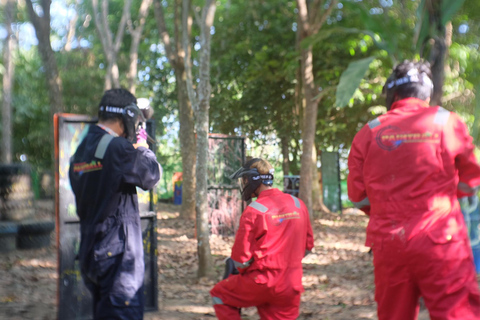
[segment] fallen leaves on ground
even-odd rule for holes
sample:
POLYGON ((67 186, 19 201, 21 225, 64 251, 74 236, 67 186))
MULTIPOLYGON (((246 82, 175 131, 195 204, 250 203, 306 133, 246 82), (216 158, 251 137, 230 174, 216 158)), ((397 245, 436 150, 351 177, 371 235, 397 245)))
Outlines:
MULTIPOLYGON (((300 319, 329 320, 376 319, 372 258, 364 244, 367 217, 352 209, 342 215, 330 214, 322 214, 314 220, 315 251, 304 259, 304 273, 303 282, 305 289, 302 299, 300 319)), ((145 320, 200 320, 215 319, 209 291, 217 281, 221 280, 224 270, 224 260, 229 256, 234 237, 212 235, 210 241, 216 279, 197 278, 197 243, 195 237, 195 222, 180 219, 178 212, 179 207, 168 204, 159 204, 158 216, 158 267, 159 311, 145 313, 145 320)), ((0 255, 0 319, 17 320, 17 319, 48 320, 57 318, 57 248, 55 242, 55 236, 52 232, 52 245, 48 248, 33 250, 19 250, 0 255)), ((245 320, 255 320, 259 319, 255 308, 244 308, 241 316, 245 320)), ((424 310, 419 319, 424 320, 429 318, 424 310)), ((42 215, 53 217, 53 210, 42 215)))

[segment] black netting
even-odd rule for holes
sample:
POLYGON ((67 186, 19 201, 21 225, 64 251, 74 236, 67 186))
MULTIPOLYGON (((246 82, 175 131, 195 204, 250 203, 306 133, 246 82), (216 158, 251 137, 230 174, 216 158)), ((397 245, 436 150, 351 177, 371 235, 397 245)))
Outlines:
POLYGON ((210 135, 209 139, 208 184, 208 202, 210 210, 209 215, 209 222, 212 234, 234 234, 238 227, 238 222, 243 209, 243 205, 238 180, 232 180, 228 177, 235 172, 244 163, 245 155, 245 149, 244 145, 245 141, 243 137, 235 137, 220 135, 210 135))

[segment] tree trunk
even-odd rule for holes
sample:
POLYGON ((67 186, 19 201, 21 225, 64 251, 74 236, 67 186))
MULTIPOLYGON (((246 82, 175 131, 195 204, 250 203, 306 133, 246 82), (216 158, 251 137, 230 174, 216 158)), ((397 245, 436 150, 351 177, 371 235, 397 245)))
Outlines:
POLYGON ((280 138, 281 142, 282 160, 282 168, 283 174, 284 176, 289 175, 290 170, 289 169, 289 141, 287 137, 283 135, 280 138))
POLYGON ((167 57, 175 72, 179 110, 179 115, 180 129, 179 136, 182 160, 183 181, 182 192, 182 204, 180 212, 181 218, 194 220, 195 216, 195 187, 196 183, 195 174, 196 149, 193 113, 192 106, 187 94, 186 76, 184 58, 185 54, 180 41, 180 31, 181 20, 179 10, 182 6, 181 0, 175 0, 174 30, 175 34, 174 38, 175 46, 171 44, 171 38, 166 28, 165 18, 161 0, 154 0, 154 9, 155 17, 161 40, 164 44, 167 57))
POLYGON ((193 220, 195 217, 196 171, 195 165, 196 163, 196 147, 193 110, 187 95, 186 76, 185 70, 178 65, 175 71, 177 84, 177 92, 179 107, 179 116, 180 128, 179 132, 180 148, 182 159, 183 185, 182 186, 182 202, 180 216, 185 219, 193 220))
MULTIPOLYGON (((302 150, 300 176, 300 181, 299 196, 305 203, 312 219, 313 212, 312 189, 312 160, 315 138, 316 125, 319 99, 316 98, 318 91, 314 82, 312 45, 301 48, 301 65, 305 102, 305 110, 303 118, 302 133, 302 150)), ((306 38, 312 35, 317 34, 331 12, 339 0, 332 0, 323 14, 319 14, 324 7, 319 1, 307 2, 311 5, 308 7, 306 0, 297 0, 298 14, 298 23, 299 41, 301 42, 306 38)))
MULTIPOLYGON (((38 48, 45 72, 50 104, 50 118, 53 123, 54 113, 64 112, 63 93, 63 88, 61 79, 58 70, 55 54, 51 46, 50 35, 50 8, 51 0, 40 0, 43 15, 39 17, 33 8, 32 0, 27 0, 26 2, 29 15, 35 30, 36 36, 38 40, 38 48)), ((53 151, 54 139, 54 127, 51 125, 49 143, 52 147, 53 151)), ((52 151, 51 159, 54 164, 54 155, 52 151)))
POLYGON ((15 63, 13 54, 14 54, 17 43, 17 39, 12 29, 12 23, 14 22, 15 0, 7 0, 4 11, 4 21, 7 33, 4 45, 4 50, 3 63, 5 68, 3 76, 3 92, 2 123, 2 162, 8 164, 12 162, 12 95, 14 80, 15 63))
POLYGON ((312 50, 312 46, 308 46, 307 48, 302 49, 302 57, 301 62, 306 104, 303 120, 302 137, 302 150, 300 176, 299 196, 305 203, 312 219, 313 210, 312 193, 312 161, 316 124, 318 109, 318 102, 315 98, 315 88, 313 71, 312 50))
POLYGON ((320 211, 322 208, 322 197, 320 184, 319 180, 319 171, 317 166, 318 156, 317 150, 315 146, 313 147, 312 156, 312 165, 311 169, 312 179, 312 207, 314 211, 320 211))
POLYGON ((435 106, 438 105, 442 105, 443 90, 443 86, 445 77, 445 61, 447 48, 445 42, 445 38, 441 37, 437 37, 434 42, 434 45, 432 49, 431 62, 431 67, 432 75, 433 79, 434 91, 431 98, 430 104, 435 106))
POLYGON ((194 96, 194 90, 192 81, 189 33, 190 29, 191 19, 189 15, 190 9, 190 0, 183 0, 183 44, 186 55, 185 63, 186 67, 188 92, 190 101, 198 101, 198 103, 194 108, 196 112, 197 150, 196 173, 196 217, 198 256, 199 260, 198 277, 213 276, 214 272, 210 246, 209 241, 209 221, 208 188, 207 172, 208 164, 208 144, 209 106, 211 90, 210 79, 210 61, 211 39, 210 29, 212 28, 216 7, 215 0, 206 0, 205 5, 202 11, 202 17, 200 23, 200 46, 198 98, 194 96))
POLYGON ((60 77, 54 52, 51 46, 50 37, 50 0, 41 0, 43 15, 39 17, 34 10, 31 0, 26 1, 30 18, 35 29, 37 40, 38 38, 38 48, 45 70, 46 77, 49 90, 49 95, 51 107, 51 119, 53 119, 53 114, 63 111, 62 82, 60 77))

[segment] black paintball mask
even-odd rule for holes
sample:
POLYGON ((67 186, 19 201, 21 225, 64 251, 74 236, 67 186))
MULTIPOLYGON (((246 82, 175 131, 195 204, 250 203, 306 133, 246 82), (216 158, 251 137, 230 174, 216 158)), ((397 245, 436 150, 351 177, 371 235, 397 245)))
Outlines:
POLYGON ((261 159, 256 158, 251 160, 246 163, 234 173, 230 175, 230 179, 236 179, 241 178, 241 187, 242 197, 244 201, 251 201, 252 195, 258 188, 262 184, 269 186, 272 186, 274 177, 272 168, 268 174, 260 174, 256 168, 250 168, 254 163, 260 161, 261 159))
POLYGON ((132 143, 136 143, 136 135, 138 127, 140 122, 145 122, 146 120, 143 113, 135 103, 131 103, 123 108, 121 107, 104 106, 100 106, 99 112, 121 114, 123 122, 125 133, 125 138, 132 143))
POLYGON ((432 93, 434 88, 433 83, 429 76, 424 72, 420 73, 417 68, 411 68, 404 77, 397 78, 394 71, 387 80, 382 90, 382 94, 386 94, 386 104, 387 110, 390 110, 392 105, 395 101, 396 94, 397 88, 401 86, 410 83, 418 83, 421 85, 429 87, 432 93))

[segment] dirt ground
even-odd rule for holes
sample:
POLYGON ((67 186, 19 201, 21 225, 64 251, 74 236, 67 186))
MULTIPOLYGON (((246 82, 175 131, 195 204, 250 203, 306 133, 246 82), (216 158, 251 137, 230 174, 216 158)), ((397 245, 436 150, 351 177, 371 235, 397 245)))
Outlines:
MULTIPOLYGON (((342 216, 325 214, 314 220, 315 244, 315 251, 304 259, 304 275, 303 282, 305 289, 302 299, 300 319, 331 320, 377 319, 374 294, 372 257, 364 245, 364 233, 367 221, 364 215, 348 209, 342 216)), ((215 319, 208 290, 223 276, 224 259, 230 255, 233 237, 211 236, 211 247, 215 262, 215 270, 218 276, 216 280, 196 279, 196 241, 194 237, 194 223, 178 219, 177 205, 160 204, 158 210, 158 227, 159 311, 146 313, 145 320, 208 319, 215 319)), ((48 320, 57 318, 57 249, 54 236, 53 232, 51 247, 34 250, 18 250, 8 253, 0 254, 0 319, 16 320, 21 319, 48 320)), ((54 217, 52 202, 40 202, 37 203, 37 213, 43 217, 54 217)), ((259 319, 255 308, 242 309, 242 319, 255 320, 259 319)), ((419 320, 429 319, 427 311, 422 309, 419 320)))

